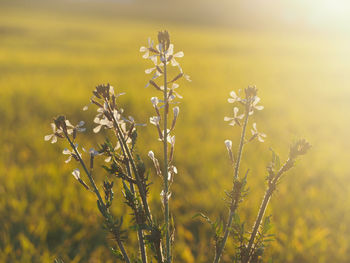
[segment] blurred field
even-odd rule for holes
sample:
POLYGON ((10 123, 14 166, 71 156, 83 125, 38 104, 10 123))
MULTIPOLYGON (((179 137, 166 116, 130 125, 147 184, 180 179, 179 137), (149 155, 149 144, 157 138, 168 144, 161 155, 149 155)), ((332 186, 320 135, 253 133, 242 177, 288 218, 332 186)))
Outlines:
MULTIPOLYGON (((350 146, 350 87, 350 37, 346 34, 312 34, 306 31, 294 32, 251 30, 238 27, 220 27, 213 25, 185 24, 170 20, 133 19, 120 15, 104 16, 102 12, 83 12, 77 7, 72 9, 47 5, 13 4, 1 1, 0 7, 0 262, 52 262, 55 257, 60 257, 67 262, 114 262, 107 245, 112 243, 101 228, 94 197, 85 192, 76 182, 70 173, 77 166, 73 163, 64 164, 65 157, 60 153, 65 146, 61 142, 53 146, 43 141, 44 135, 50 134, 50 120, 59 113, 66 114, 71 121, 87 120, 91 129, 94 111, 82 112, 82 107, 88 103, 91 92, 97 84, 109 82, 118 89, 128 94, 120 100, 127 112, 141 122, 146 122, 153 113, 149 98, 156 95, 155 90, 143 88, 147 80, 144 70, 150 65, 140 57, 139 47, 146 44, 148 35, 155 39, 158 30, 169 29, 176 48, 184 51, 183 68, 193 78, 191 83, 182 83, 179 92, 184 96, 177 128, 176 163, 180 173, 174 182, 171 206, 177 224, 175 262, 210 262, 213 255, 209 238, 209 226, 191 217, 197 212, 206 212, 213 218, 227 215, 224 203, 224 189, 230 189, 231 173, 223 140, 229 138, 238 141, 238 133, 223 122, 223 117, 232 111, 226 100, 230 91, 244 88, 249 84, 257 85, 265 110, 255 115, 259 128, 269 136, 265 143, 249 145, 243 159, 243 169, 250 167, 252 172, 249 178, 250 194, 240 211, 252 225, 264 188, 265 168, 269 160, 269 146, 286 157, 290 141, 300 137, 306 137, 313 146, 312 150, 284 180, 272 201, 268 212, 272 217, 277 240, 268 250, 268 255, 276 262, 350 262, 350 174, 349 170, 350 146)), ((139 151, 146 160, 148 150, 160 150, 154 127, 141 128, 139 151)), ((153 210, 159 209, 159 195, 155 194, 151 199, 153 210)), ((94 147, 88 139, 90 132, 81 138, 85 148, 94 147)), ((152 174, 155 190, 160 181, 152 174)), ((123 213, 122 208, 116 207, 116 213, 123 213)), ((101 170, 100 181, 105 176, 101 170)), ((102 141, 94 138, 94 144, 102 141)))

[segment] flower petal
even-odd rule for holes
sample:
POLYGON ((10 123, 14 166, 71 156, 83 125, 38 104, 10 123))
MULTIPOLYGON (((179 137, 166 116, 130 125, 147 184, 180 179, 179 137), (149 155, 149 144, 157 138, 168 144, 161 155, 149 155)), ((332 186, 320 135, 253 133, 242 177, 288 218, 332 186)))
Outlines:
POLYGON ((94 133, 98 133, 101 129, 102 125, 97 125, 99 126, 96 126, 93 130, 94 133))
POLYGON ((75 170, 74 169, 72 173, 75 178, 75 179, 79 180, 80 178, 80 171, 77 167, 75 170))
POLYGON ((184 55, 185 54, 181 51, 176 53, 172 56, 179 58, 183 57, 184 55))
POLYGON ((44 138, 45 141, 49 141, 52 137, 53 136, 55 135, 53 134, 49 134, 51 135, 46 135, 44 138))

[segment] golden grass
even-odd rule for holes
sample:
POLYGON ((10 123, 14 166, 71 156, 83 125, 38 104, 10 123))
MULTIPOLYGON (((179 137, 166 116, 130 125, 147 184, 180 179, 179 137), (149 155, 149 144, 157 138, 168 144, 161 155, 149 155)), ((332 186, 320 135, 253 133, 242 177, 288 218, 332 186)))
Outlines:
MULTIPOLYGON (((350 234, 349 189, 350 124, 348 114, 350 110, 349 61, 346 57, 349 41, 345 37, 335 40, 325 36, 271 32, 250 32, 237 30, 144 21, 68 13, 51 9, 9 7, 4 4, 0 18, 0 147, 0 262, 51 262, 57 255, 69 262, 112 262, 113 256, 108 251, 107 243, 111 243, 99 226, 101 218, 97 215, 95 199, 78 185, 70 173, 75 164, 63 165, 64 157, 60 152, 64 146, 59 144, 52 146, 44 142, 43 137, 50 132, 49 123, 52 117, 60 113, 67 114, 72 121, 86 119, 90 128, 94 111, 84 112, 80 110, 88 101, 95 85, 108 82, 127 94, 121 100, 128 112, 141 122, 146 122, 153 111, 149 99, 155 92, 151 89, 143 89, 148 77, 142 73, 147 66, 138 51, 150 35, 154 37, 158 29, 168 28, 176 48, 186 52, 181 64, 194 81, 182 85, 179 90, 184 97, 177 129, 176 163, 180 172, 174 183, 171 206, 177 225, 176 262, 208 262, 213 255, 209 238, 209 227, 191 217, 196 213, 205 211, 212 217, 226 214, 223 189, 230 189, 231 173, 223 140, 229 138, 238 141, 238 133, 223 123, 223 117, 230 114, 232 109, 226 101, 229 91, 243 88, 250 84, 257 85, 265 110, 255 116, 259 126, 268 136, 266 143, 249 145, 243 159, 243 167, 250 167, 252 172, 249 178, 250 193, 247 202, 239 209, 252 225, 264 187, 265 168, 269 160, 269 146, 285 157, 290 143, 293 139, 303 136, 311 142, 313 149, 284 180, 273 199, 268 213, 273 215, 272 220, 277 241, 273 243, 268 254, 278 262, 349 262, 350 234)), ((149 149, 159 150, 155 128, 140 128, 140 152, 145 158, 149 149)), ((159 208, 159 197, 156 193, 151 199, 151 204, 159 208)), ((156 188, 159 179, 152 173, 156 188)))

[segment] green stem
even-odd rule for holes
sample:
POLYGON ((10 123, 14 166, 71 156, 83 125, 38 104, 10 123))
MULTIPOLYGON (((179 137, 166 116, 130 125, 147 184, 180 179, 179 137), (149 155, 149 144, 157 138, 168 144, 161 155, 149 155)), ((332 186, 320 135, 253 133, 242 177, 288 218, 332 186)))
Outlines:
POLYGON ((168 187, 168 149, 167 140, 168 134, 167 127, 168 107, 169 107, 168 103, 167 82, 167 75, 166 58, 165 54, 163 54, 163 58, 164 60, 163 64, 164 72, 164 93, 163 91, 164 99, 164 121, 163 119, 164 127, 163 141, 164 151, 164 172, 163 176, 164 186, 164 211, 166 239, 166 255, 167 263, 171 263, 171 254, 169 228, 169 212, 168 191, 169 191, 168 187))
MULTIPOLYGON (((144 242, 143 232, 139 225, 138 229, 137 231, 139 244, 140 252, 142 260, 143 263, 147 263, 147 261, 146 250, 144 242)), ((122 152, 125 159, 126 160, 127 160, 126 166, 127 168, 127 172, 130 178, 132 178, 132 176, 130 168, 130 162, 126 155, 125 150, 123 145, 121 145, 122 152)), ((130 188, 133 195, 135 194, 133 183, 130 183, 130 188)), ((117 137, 120 142, 120 138, 117 133, 117 137)))
MULTIPOLYGON (((70 144, 75 153, 79 160, 86 174, 87 175, 95 193, 101 205, 106 212, 108 212, 106 207, 100 194, 92 176, 91 173, 89 173, 87 168, 85 164, 75 146, 71 140, 66 132, 63 133, 70 144)), ((118 239, 117 238, 117 243, 123 255, 124 259, 127 263, 130 263, 130 259, 129 258, 122 242, 118 239)))
POLYGON ((271 185, 266 192, 259 210, 257 218, 255 222, 247 248, 246 253, 244 256, 243 260, 242 258, 242 263, 248 263, 252 255, 251 250, 254 243, 255 238, 261 223, 263 217, 270 199, 275 188, 275 186, 273 185, 271 185))
POLYGON ((151 223, 152 219, 146 196, 145 189, 144 189, 140 178, 134 161, 131 154, 129 147, 127 145, 121 129, 119 125, 119 124, 115 118, 112 110, 108 102, 106 101, 108 106, 109 112, 111 115, 116 129, 121 139, 121 144, 123 145, 127 155, 132 167, 132 169, 135 175, 135 177, 140 194, 143 205, 147 216, 149 221, 150 221, 151 223))
POLYGON ((79 160, 79 161, 81 164, 93 188, 93 190, 97 197, 100 203, 106 211, 106 208, 102 198, 100 194, 92 176, 88 171, 88 170, 85 164, 75 146, 69 137, 68 134, 64 133, 67 139, 75 153, 79 160))
MULTIPOLYGON (((224 236, 220 246, 216 252, 215 257, 213 262, 218 263, 220 260, 222 254, 225 247, 232 223, 234 214, 238 206, 238 204, 239 200, 236 200, 232 199, 232 201, 229 212, 229 218, 227 223, 225 227, 224 236)), ((249 115, 249 107, 246 107, 245 117, 243 126, 241 136, 238 152, 237 159, 234 171, 234 180, 238 180, 240 163, 243 150, 245 136, 249 115)), ((233 182, 232 193, 234 190, 234 184, 233 182)))

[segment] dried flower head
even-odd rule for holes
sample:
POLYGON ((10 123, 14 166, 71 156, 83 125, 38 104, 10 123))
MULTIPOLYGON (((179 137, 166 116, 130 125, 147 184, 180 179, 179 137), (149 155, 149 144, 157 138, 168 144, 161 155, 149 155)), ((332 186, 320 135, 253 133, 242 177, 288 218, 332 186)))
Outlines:
POLYGON ((249 87, 245 88, 245 92, 246 96, 247 99, 252 98, 256 96, 257 96, 257 88, 254 86, 247 86, 249 87))
POLYGON ((66 121, 66 117, 61 115, 62 116, 59 116, 55 119, 54 120, 55 126, 56 124, 57 129, 59 129, 65 132, 67 132, 66 121))
POLYGON ((168 31, 164 30, 166 31, 160 31, 158 34, 158 40, 160 45, 161 43, 161 45, 163 52, 167 51, 169 49, 170 43, 170 37, 168 31))
POLYGON ((302 155, 306 154, 311 147, 311 144, 304 139, 299 139, 290 147, 290 151, 289 155, 291 159, 294 159, 299 156, 302 155))

